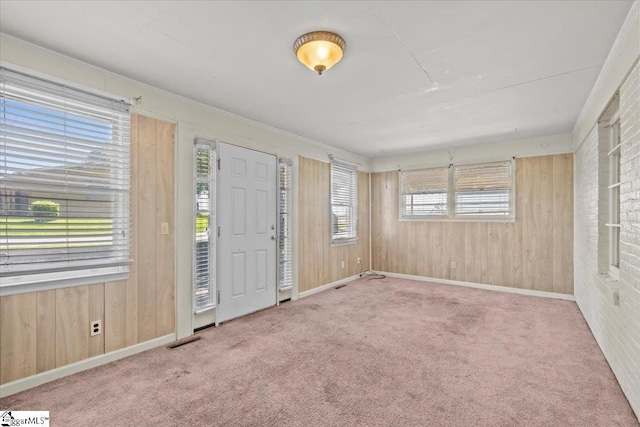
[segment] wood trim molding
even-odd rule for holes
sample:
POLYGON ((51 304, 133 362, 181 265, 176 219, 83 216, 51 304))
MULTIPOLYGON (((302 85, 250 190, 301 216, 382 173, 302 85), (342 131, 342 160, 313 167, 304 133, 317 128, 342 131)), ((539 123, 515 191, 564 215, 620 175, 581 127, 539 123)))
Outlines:
POLYGON ((4 384, 0 388, 0 399, 11 395, 37 386, 42 384, 99 366, 164 345, 168 344, 176 340, 176 335, 173 333, 138 344, 118 350, 86 359, 54 369, 4 384))
POLYGON ((387 272, 378 272, 378 274, 384 275, 390 277, 399 278, 418 281, 429 282, 480 289, 494 291, 547 298, 554 299, 558 299, 576 302, 575 296, 566 294, 526 289, 506 287, 505 286, 491 285, 453 280, 403 274, 387 272))
POLYGON ((320 286, 304 292, 299 293, 298 298, 302 298, 321 292, 339 285, 353 281, 359 278, 359 275, 355 275, 337 281, 320 286))

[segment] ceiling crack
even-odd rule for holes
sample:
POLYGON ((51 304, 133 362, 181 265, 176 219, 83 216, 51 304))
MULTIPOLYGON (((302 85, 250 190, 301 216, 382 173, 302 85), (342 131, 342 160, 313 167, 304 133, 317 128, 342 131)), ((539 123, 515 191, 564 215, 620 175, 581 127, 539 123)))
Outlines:
POLYGON ((165 32, 161 31, 160 34, 161 34, 168 38, 185 47, 190 50, 190 46, 189 46, 183 42, 165 32))
POLYGON ((438 86, 436 82, 432 79, 428 72, 422 65, 418 60, 414 54, 404 42, 398 33, 377 5, 376 1, 372 1, 375 8, 382 18, 384 22, 391 30, 400 43, 406 50, 409 54, 413 60, 418 66, 434 87, 438 86))
POLYGON ((599 67, 601 67, 601 63, 597 65, 594 65, 582 68, 564 72, 559 73, 530 80, 501 87, 497 88, 484 92, 478 95, 483 95, 494 92, 515 87, 532 83, 566 75, 588 70, 599 67))
POLYGON ((146 23, 137 27, 136 31, 133 32, 110 57, 108 61, 113 61, 117 53, 117 52, 121 51, 124 47, 129 45, 133 39, 140 35, 142 31, 149 27, 157 18, 159 16, 163 13, 168 6, 163 6, 160 10, 153 14, 150 18, 146 20, 146 23))

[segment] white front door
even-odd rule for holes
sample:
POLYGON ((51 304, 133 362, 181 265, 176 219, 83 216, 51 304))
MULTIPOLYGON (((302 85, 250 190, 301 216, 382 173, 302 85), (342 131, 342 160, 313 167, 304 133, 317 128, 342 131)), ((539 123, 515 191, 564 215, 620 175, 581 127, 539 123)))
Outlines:
POLYGON ((220 170, 218 172, 218 202, 217 206, 219 233, 217 254, 219 301, 216 314, 216 322, 223 322, 276 304, 276 250, 277 244, 276 203, 277 161, 275 156, 223 143, 219 143, 220 170))

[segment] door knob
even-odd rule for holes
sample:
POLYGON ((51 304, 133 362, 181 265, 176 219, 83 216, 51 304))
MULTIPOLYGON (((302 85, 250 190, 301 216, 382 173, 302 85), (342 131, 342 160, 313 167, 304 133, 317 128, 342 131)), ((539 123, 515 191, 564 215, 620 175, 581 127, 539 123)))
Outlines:
POLYGON ((271 238, 271 240, 277 240, 278 238, 278 236, 276 235, 272 235, 271 238))

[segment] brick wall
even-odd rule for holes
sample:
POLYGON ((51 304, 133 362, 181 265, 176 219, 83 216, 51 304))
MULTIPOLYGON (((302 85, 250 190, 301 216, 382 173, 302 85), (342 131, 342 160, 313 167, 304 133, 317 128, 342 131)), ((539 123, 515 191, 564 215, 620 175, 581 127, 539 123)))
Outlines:
POLYGON ((621 146, 621 223, 620 246, 620 280, 616 282, 607 281, 602 268, 608 261, 606 235, 602 228, 607 216, 606 204, 606 158, 601 141, 602 129, 598 125, 594 128, 575 154, 574 266, 575 272, 575 294, 578 304, 594 335, 636 414, 640 417, 640 105, 640 66, 637 61, 634 67, 620 88, 621 146), (619 306, 614 305, 613 298, 614 291, 619 293, 619 306))

